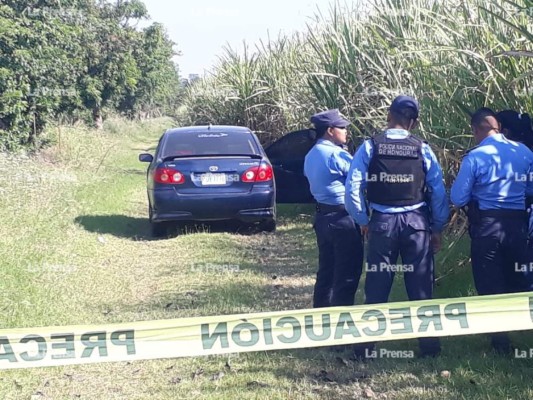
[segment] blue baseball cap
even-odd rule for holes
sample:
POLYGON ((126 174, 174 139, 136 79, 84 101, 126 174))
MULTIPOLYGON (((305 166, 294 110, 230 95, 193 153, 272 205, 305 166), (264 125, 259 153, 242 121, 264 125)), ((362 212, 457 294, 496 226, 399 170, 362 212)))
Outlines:
POLYGON ((343 128, 349 126, 351 123, 342 116, 338 109, 332 109, 330 110, 324 111, 313 115, 310 119, 311 123, 315 124, 315 127, 339 127, 343 128))
POLYGON ((413 109, 416 113, 416 119, 419 115, 419 105, 417 101, 412 97, 405 95, 400 95, 394 99, 390 107, 390 111, 400 113, 405 109, 410 108, 408 109, 413 109))

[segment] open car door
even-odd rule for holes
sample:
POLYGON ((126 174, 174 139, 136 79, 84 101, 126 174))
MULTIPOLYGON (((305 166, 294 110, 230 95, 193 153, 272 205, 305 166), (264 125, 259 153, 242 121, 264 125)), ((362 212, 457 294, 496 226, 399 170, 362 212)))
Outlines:
POLYGON ((303 172, 304 160, 306 155, 315 143, 316 133, 312 130, 306 129, 286 134, 278 140, 266 148, 265 151, 273 167, 276 184, 276 203, 313 203, 314 201, 309 189, 309 184, 303 172))
MULTIPOLYGON (((305 156, 314 145, 316 141, 316 132, 310 129, 305 129, 288 133, 267 147, 265 151, 273 167, 276 184, 276 203, 314 203, 315 201, 310 192, 308 180, 304 175, 303 169, 305 156)), ((355 146, 352 140, 348 141, 348 150, 352 155, 355 150, 355 146)))

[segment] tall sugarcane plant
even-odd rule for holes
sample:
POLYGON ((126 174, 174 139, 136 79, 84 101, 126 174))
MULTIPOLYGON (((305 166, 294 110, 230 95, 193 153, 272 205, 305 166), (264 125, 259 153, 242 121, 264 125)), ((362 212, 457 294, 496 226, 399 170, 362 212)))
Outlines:
POLYGON ((533 6, 531 0, 369 0, 350 7, 334 3, 326 13, 317 12, 305 32, 291 37, 281 37, 260 43, 252 52, 246 44, 244 51, 227 48, 209 77, 191 86, 185 98, 186 122, 231 122, 247 125, 261 132, 265 143, 290 130, 308 126, 308 115, 323 109, 337 107, 354 122, 352 131, 358 136, 368 136, 383 127, 388 106, 393 98, 400 93, 412 94, 420 100, 422 110, 419 134, 430 141, 449 170, 456 168, 457 152, 471 145, 468 121, 469 113, 481 106, 490 106, 497 110, 509 108, 533 112, 532 44, 533 6))

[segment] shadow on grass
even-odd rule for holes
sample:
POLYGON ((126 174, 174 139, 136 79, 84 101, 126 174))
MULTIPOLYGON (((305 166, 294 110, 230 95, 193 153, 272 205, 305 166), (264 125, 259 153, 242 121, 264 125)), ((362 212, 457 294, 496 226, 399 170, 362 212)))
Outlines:
POLYGON ((86 230, 90 232, 105 234, 110 234, 119 237, 134 240, 148 240, 152 239, 150 232, 150 225, 147 218, 140 218, 123 215, 84 215, 76 217, 74 221, 86 230))
MULTIPOLYGON (((149 240, 156 239, 151 234, 150 224, 147 218, 132 217, 124 215, 83 215, 75 218, 74 221, 88 231, 104 234, 110 234, 118 237, 127 238, 133 240, 149 240)), ((245 235, 250 235, 261 234, 257 224, 246 224, 235 221, 212 221, 206 222, 181 221, 167 223, 167 235, 160 239, 164 239, 179 235, 201 233, 229 233, 245 235)), ((278 209, 278 214, 283 224, 296 222, 301 222, 302 218, 309 218, 305 214, 299 215, 300 210, 304 210, 308 209, 307 205, 281 205, 278 209)), ((306 229, 294 227, 285 231, 284 233, 295 234, 304 234, 308 233, 306 229)), ((125 172, 135 174, 145 174, 141 171, 132 169, 125 172)))
POLYGON ((201 233, 231 233, 245 235, 253 235, 261 233, 256 225, 244 224, 232 221, 192 222, 193 221, 173 222, 167 223, 166 235, 158 238, 152 236, 149 220, 145 218, 132 217, 124 215, 83 215, 75 218, 74 222, 81 225, 86 231, 104 234, 109 234, 119 237, 134 240, 159 240, 171 238, 179 235, 183 235, 201 233))
POLYGON ((251 224, 245 223, 235 220, 226 220, 222 221, 181 221, 178 223, 174 223, 170 228, 170 235, 178 235, 202 233, 230 233, 242 235, 254 235, 263 233, 259 228, 259 224, 251 224))

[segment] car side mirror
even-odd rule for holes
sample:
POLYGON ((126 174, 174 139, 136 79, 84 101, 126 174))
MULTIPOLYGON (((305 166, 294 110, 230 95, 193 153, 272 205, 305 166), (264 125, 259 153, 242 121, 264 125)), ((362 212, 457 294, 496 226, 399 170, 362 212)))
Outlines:
POLYGON ((153 156, 151 154, 147 153, 144 153, 139 155, 139 161, 142 162, 147 162, 151 163, 153 160, 153 156))

